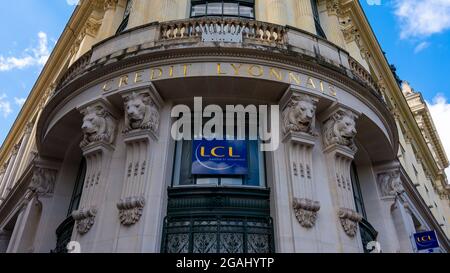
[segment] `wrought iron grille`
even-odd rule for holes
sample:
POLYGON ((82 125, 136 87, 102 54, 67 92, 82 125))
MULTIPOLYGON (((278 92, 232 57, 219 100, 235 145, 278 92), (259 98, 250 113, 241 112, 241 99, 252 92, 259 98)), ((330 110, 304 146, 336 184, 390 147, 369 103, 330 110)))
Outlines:
POLYGON ((50 252, 54 253, 67 253, 67 246, 71 239, 71 237, 75 222, 73 218, 70 216, 56 229, 57 241, 56 248, 50 252))
POLYGON ((367 220, 363 218, 363 219, 359 224, 361 237, 364 250, 365 253, 367 253, 371 251, 368 249, 367 248, 368 243, 372 241, 376 241, 378 233, 373 227, 367 220))
POLYGON ((231 217, 219 216, 203 217, 165 217, 162 247, 162 252, 167 253, 274 253, 273 230, 272 221, 270 217, 263 218, 231 217))

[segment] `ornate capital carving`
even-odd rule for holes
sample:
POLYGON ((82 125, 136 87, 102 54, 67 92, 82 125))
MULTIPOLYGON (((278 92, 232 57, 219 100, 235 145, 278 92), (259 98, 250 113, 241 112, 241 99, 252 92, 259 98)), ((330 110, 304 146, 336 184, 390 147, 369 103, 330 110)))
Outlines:
POLYGON ((353 151, 357 150, 356 146, 354 142, 354 138, 357 132, 356 129, 356 120, 357 116, 352 111, 341 109, 337 109, 325 122, 323 132, 325 148, 335 144, 345 146, 349 148, 353 151))
POLYGON ((88 106, 80 112, 84 115, 83 120, 82 128, 83 134, 83 139, 80 144, 80 147, 83 148, 91 144, 96 143, 103 142, 112 145, 114 141, 116 132, 116 122, 109 111, 102 104, 98 103, 92 106, 88 106))
POLYGON ((383 197, 393 197, 398 195, 404 192, 404 188, 403 188, 400 176, 400 172, 397 170, 390 170, 392 171, 383 172, 378 174, 378 183, 381 193, 383 197))
POLYGON ((111 9, 115 9, 118 3, 118 0, 105 0, 104 3, 104 9, 106 10, 111 9))
POLYGON ((29 190, 34 193, 40 196, 46 196, 52 194, 54 190, 54 186, 55 184, 57 171, 56 170, 37 167, 37 168, 34 169, 32 178, 29 186, 29 190))
POLYGON ((340 208, 338 212, 338 214, 340 221, 345 233, 350 237, 354 237, 356 234, 358 226, 358 223, 362 220, 362 216, 360 214, 353 210, 346 208, 340 208))
POLYGON ((96 36, 101 25, 101 20, 90 17, 87 21, 85 25, 85 30, 86 34, 91 36, 94 37, 96 36))
POLYGON ((78 232, 78 233, 82 235, 87 233, 95 223, 95 218, 97 211, 95 208, 91 208, 87 209, 83 209, 72 212, 72 216, 76 222, 76 228, 78 232))
POLYGON ((147 91, 138 93, 134 92, 130 94, 124 95, 125 121, 125 127, 122 133, 128 133, 135 130, 150 130, 156 135, 159 127, 160 119, 160 115, 157 107, 154 100, 147 91))
POLYGON ((11 155, 13 156, 17 155, 20 148, 20 145, 22 144, 18 143, 14 145, 12 151, 11 150, 11 155))
POLYGON ((339 0, 326 0, 326 5, 327 11, 329 15, 335 15, 340 14, 341 10, 340 9, 340 5, 339 0))
POLYGON ((31 121, 27 123, 25 127, 24 133, 27 134, 31 134, 32 131, 34 127, 34 122, 31 121))
POLYGON ((138 222, 142 214, 143 209, 145 205, 145 198, 143 197, 129 197, 122 200, 117 204, 117 208, 119 209, 119 216, 120 222, 124 225, 132 225, 138 222))
POLYGON ((283 130, 284 134, 291 132, 299 132, 306 133, 312 135, 315 128, 315 122, 316 106, 317 100, 310 96, 305 94, 293 94, 289 99, 287 103, 286 107, 283 112, 283 130))
POLYGON ((305 227, 306 228, 312 228, 315 224, 317 217, 317 213, 320 209, 320 202, 307 199, 303 198, 299 199, 300 198, 294 198, 293 205, 294 212, 297 219, 301 226, 305 227))

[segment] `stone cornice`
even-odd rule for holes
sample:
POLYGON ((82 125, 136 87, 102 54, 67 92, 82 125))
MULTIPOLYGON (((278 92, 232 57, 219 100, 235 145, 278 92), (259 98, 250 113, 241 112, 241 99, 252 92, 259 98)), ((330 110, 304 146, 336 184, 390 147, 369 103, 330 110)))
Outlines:
POLYGON ((424 161, 431 173, 434 181, 438 180, 439 176, 439 169, 430 150, 429 149, 412 112, 411 111, 401 89, 400 89, 380 46, 358 1, 347 1, 341 1, 342 5, 349 13, 352 19, 352 23, 356 25, 359 30, 359 34, 364 43, 368 48, 372 55, 372 63, 381 74, 380 76, 385 79, 386 89, 390 98, 393 102, 398 111, 404 120, 406 121, 407 129, 412 137, 417 143, 419 148, 419 152, 423 155, 424 161))
POLYGON ((82 1, 80 5, 77 6, 59 39, 47 62, 38 78, 18 116, 8 134, 0 149, 0 163, 4 163, 6 160, 13 147, 14 143, 18 142, 23 133, 29 120, 30 120, 38 113, 42 98, 47 89, 60 72, 60 68, 64 65, 67 55, 67 48, 70 48, 76 38, 81 31, 93 7, 88 1, 82 1))

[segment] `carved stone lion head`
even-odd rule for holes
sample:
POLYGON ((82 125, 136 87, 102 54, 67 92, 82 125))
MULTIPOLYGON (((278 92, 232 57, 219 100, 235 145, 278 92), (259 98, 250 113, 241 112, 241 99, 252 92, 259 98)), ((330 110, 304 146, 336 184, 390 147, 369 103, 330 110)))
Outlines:
POLYGON ((325 124, 324 129, 325 145, 338 144, 346 146, 352 149, 356 149, 354 142, 354 138, 357 132, 355 118, 356 120, 356 115, 351 112, 347 110, 339 110, 330 117, 325 124))
POLYGON ((83 133, 89 136, 104 133, 106 127, 105 110, 100 107, 87 107, 87 108, 84 114, 83 123, 81 128, 82 128, 83 133))
POLYGON ((304 95, 299 95, 297 96, 293 96, 288 106, 287 111, 284 118, 285 127, 285 131, 297 131, 309 133, 312 129, 315 118, 316 105, 310 96, 304 95))
POLYGON ((145 93, 137 93, 133 92, 133 93, 125 97, 124 96, 125 118, 125 127, 124 132, 139 129, 152 129, 153 131, 157 131, 159 123, 159 113, 154 103, 149 94, 145 93))

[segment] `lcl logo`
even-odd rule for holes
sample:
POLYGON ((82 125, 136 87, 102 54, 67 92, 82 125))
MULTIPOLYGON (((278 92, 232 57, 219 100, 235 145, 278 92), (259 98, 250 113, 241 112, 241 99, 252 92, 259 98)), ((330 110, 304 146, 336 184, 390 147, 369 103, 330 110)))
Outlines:
POLYGON ((200 149, 200 156, 204 158, 212 157, 221 158, 227 156, 231 158, 240 158, 241 156, 234 153, 233 147, 229 147, 221 146, 212 147, 211 149, 207 150, 205 146, 201 146, 200 149))

